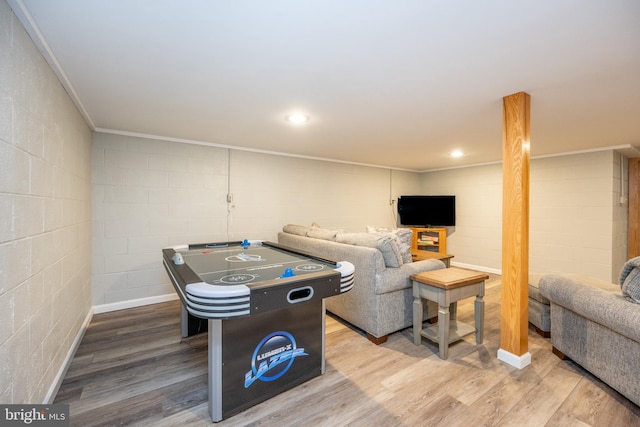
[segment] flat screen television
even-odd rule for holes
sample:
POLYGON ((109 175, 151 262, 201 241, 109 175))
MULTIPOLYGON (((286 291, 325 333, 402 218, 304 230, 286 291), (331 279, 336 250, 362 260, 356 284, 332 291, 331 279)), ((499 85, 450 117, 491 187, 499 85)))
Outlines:
POLYGON ((408 226, 455 226, 456 222, 455 205, 455 196, 451 195, 425 196, 416 195, 412 196, 399 196, 397 208, 400 219, 400 224, 408 226))

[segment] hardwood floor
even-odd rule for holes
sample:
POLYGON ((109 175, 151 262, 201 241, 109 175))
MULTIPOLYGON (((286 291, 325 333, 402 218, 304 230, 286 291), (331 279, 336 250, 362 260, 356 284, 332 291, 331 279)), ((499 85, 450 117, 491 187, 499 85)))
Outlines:
MULTIPOLYGON (((388 341, 378 347, 367 340, 361 331, 327 315, 326 373, 215 425, 221 426, 440 426, 640 426, 640 409, 571 361, 563 361, 551 353, 551 343, 530 328, 528 341, 533 363, 520 371, 496 359, 499 346, 500 277, 494 276, 486 283, 484 344, 476 345, 473 334, 450 347, 448 361, 438 358, 436 345, 425 340, 418 347, 413 344, 410 328, 390 335, 388 341)), ((72 426, 138 425, 143 426, 211 425, 207 409, 206 375, 207 367, 207 334, 182 340, 179 331, 179 308, 178 301, 96 315, 95 314, 54 402, 70 404, 72 426)), ((473 298, 459 302, 458 319, 473 324, 473 298)))

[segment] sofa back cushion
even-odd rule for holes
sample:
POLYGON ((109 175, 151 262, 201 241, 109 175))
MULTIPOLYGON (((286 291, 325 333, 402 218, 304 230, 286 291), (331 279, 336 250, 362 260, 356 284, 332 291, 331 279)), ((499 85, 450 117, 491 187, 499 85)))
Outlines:
POLYGON ((306 226, 293 224, 288 224, 283 227, 283 231, 287 233, 302 236, 307 236, 308 231, 312 228, 310 226, 306 226))
POLYGON ((629 300, 637 304, 640 304, 640 257, 636 257, 627 261, 624 265, 620 275, 620 284, 622 292, 629 300))
POLYGON ((622 292, 630 301, 640 305, 640 269, 634 268, 628 275, 621 285, 622 292))
POLYGON ((369 247, 377 249, 380 251, 383 257, 386 267, 395 268, 400 267, 403 263, 403 259, 395 239, 389 235, 366 233, 349 233, 341 232, 336 234, 336 242, 346 244, 369 247))
POLYGON ((336 235, 343 230, 336 230, 328 229, 317 227, 311 227, 307 233, 307 236, 313 238, 332 241, 336 241, 336 235))
POLYGON ((401 255, 403 263, 404 264, 412 262, 412 254, 411 252, 413 231, 407 228, 401 228, 391 229, 384 227, 367 226, 366 231, 373 234, 388 235, 395 239, 401 255))

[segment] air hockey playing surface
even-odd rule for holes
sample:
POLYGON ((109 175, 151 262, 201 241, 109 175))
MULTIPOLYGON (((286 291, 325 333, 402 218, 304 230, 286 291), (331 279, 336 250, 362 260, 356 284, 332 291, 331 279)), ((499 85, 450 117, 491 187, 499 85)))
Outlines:
POLYGON ((163 249, 164 265, 181 300, 183 309, 182 336, 193 334, 184 323, 194 318, 207 320, 209 345, 209 411, 213 421, 219 421, 324 373, 325 321, 324 299, 350 290, 353 285, 354 273, 353 265, 345 261, 339 262, 319 258, 267 242, 244 242, 186 245, 163 249))
POLYGON ((335 264, 317 259, 300 258, 291 252, 279 251, 270 246, 240 247, 224 247, 216 249, 214 245, 210 245, 214 248, 192 249, 182 254, 193 271, 197 273, 204 282, 221 285, 234 285, 251 283, 277 279, 284 275, 287 269, 291 269, 293 274, 305 274, 335 268, 335 264))

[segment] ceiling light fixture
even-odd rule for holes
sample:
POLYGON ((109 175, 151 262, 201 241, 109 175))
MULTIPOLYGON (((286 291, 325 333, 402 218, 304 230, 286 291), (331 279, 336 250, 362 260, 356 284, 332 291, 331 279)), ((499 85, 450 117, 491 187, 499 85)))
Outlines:
POLYGON ((455 158, 459 158, 463 156, 465 154, 460 150, 455 150, 450 153, 451 157, 455 158))
POLYGON ((292 114, 285 117, 287 121, 292 122, 290 123, 300 124, 305 123, 309 121, 309 117, 306 115, 299 113, 294 113, 296 114, 292 114))

